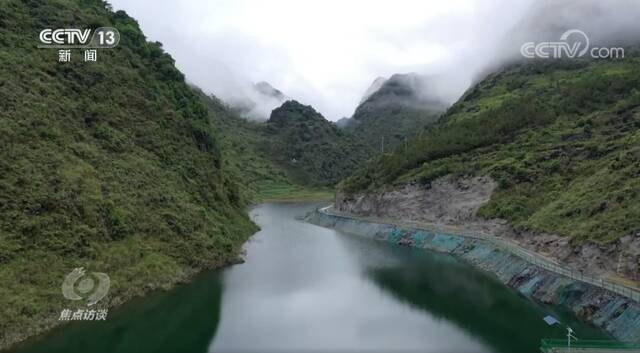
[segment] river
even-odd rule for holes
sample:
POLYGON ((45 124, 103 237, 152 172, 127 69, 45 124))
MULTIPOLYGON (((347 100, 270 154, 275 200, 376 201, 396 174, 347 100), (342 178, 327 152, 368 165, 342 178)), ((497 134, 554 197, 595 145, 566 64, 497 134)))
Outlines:
POLYGON ((563 338, 565 331, 562 325, 549 326, 541 319, 550 313, 572 327, 581 339, 609 338, 604 333, 576 321, 569 315, 535 304, 503 285, 495 278, 447 255, 378 242, 305 223, 297 219, 317 205, 292 203, 288 204, 264 204, 252 209, 251 216, 262 228, 246 245, 246 262, 221 270, 203 273, 191 283, 134 300, 110 312, 107 322, 77 322, 56 329, 19 346, 15 352, 81 353, 120 352, 210 352, 243 351, 269 352, 282 351, 372 351, 471 352, 538 352, 540 338, 563 338))

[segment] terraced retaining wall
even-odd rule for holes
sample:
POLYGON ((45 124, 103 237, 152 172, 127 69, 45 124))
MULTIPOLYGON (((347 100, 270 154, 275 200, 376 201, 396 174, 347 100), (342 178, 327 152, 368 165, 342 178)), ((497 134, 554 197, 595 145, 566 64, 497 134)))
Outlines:
POLYGON ((305 219, 309 223, 395 244, 427 249, 451 254, 479 268, 494 274, 501 281, 534 301, 559 307, 574 313, 579 318, 610 333, 619 341, 640 342, 640 304, 610 291, 548 271, 504 250, 497 248, 490 243, 483 240, 449 233, 419 229, 406 229, 391 225, 371 222, 314 211, 307 215, 305 219))

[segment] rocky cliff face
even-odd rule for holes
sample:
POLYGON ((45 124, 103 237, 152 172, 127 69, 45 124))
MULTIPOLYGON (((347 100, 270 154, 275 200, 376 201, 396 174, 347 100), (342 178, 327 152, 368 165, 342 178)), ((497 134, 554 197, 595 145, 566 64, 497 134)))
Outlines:
POLYGON ((458 224, 475 219, 476 213, 480 206, 489 201, 492 192, 497 185, 490 177, 480 177, 461 179, 455 179, 451 177, 444 177, 436 180, 427 185, 409 184, 385 192, 351 195, 339 192, 336 197, 336 208, 343 212, 347 212, 363 216, 371 216, 429 222, 434 223, 458 224))
POLYGON ((435 180, 427 185, 409 184, 379 191, 350 194, 341 191, 336 194, 335 206, 337 210, 359 216, 398 220, 432 223, 436 225, 450 225, 461 226, 470 231, 480 232, 509 239, 528 249, 544 255, 575 269, 580 269, 592 274, 609 277, 619 277, 635 281, 640 279, 639 267, 640 257, 640 233, 620 238, 612 244, 602 245, 591 241, 580 244, 572 244, 568 237, 513 228, 506 221, 499 219, 484 219, 477 216, 478 209, 489 201, 497 185, 495 181, 486 176, 470 178, 457 178, 447 176, 435 180))

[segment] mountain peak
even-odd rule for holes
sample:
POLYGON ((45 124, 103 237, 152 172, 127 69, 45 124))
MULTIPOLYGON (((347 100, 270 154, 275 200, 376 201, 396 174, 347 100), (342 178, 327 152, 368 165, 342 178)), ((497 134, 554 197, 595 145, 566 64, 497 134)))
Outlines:
POLYGON ((302 121, 321 120, 328 122, 325 118, 310 105, 304 105, 295 100, 288 100, 279 107, 273 110, 268 121, 270 123, 274 123, 278 125, 284 125, 302 121))
POLYGON ((254 83, 254 87, 258 93, 281 100, 283 100, 286 98, 284 94, 279 90, 275 88, 270 84, 268 82, 262 81, 255 84, 254 83))
POLYGON ((440 114, 447 108, 447 104, 442 101, 436 94, 435 83, 431 76, 422 75, 415 73, 395 74, 388 79, 382 77, 376 78, 365 94, 362 101, 356 109, 351 119, 344 120, 340 122, 346 129, 354 131, 361 136, 373 146, 379 146, 383 139, 388 146, 393 147, 437 120, 440 114))
POLYGON ((359 103, 360 104, 361 104, 365 101, 373 94, 377 92, 387 80, 385 77, 380 76, 375 79, 367 89, 363 95, 359 103))
POLYGON ((383 82, 381 86, 376 92, 372 94, 370 98, 374 98, 379 99, 383 97, 390 97, 390 96, 412 100, 419 102, 427 100, 433 101, 434 99, 430 97, 430 93, 434 90, 430 87, 431 77, 426 75, 422 75, 415 73, 407 73, 405 74, 394 74, 387 80, 383 82))
POLYGON ((266 120, 272 110, 282 104, 287 98, 285 94, 265 81, 262 81, 255 84, 248 82, 237 92, 237 96, 226 100, 232 110, 244 118, 251 120, 262 121, 266 120))

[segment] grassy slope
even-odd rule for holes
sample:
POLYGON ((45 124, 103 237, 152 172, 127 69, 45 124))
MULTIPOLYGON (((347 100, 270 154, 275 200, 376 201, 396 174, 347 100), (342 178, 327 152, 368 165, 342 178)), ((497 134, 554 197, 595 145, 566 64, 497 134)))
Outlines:
POLYGON ((625 60, 577 61, 541 61, 517 64, 491 75, 474 87, 451 108, 437 125, 424 131, 406 147, 372 161, 339 186, 347 192, 357 192, 410 182, 428 183, 437 177, 449 174, 464 175, 488 174, 498 181, 499 187, 488 204, 480 210, 480 216, 506 218, 519 229, 531 229, 570 236, 576 244, 588 239, 604 244, 640 230, 640 90, 640 60, 637 49, 628 47, 625 60))
POLYGON ((244 199, 253 203, 268 201, 305 200, 329 200, 333 193, 329 189, 311 186, 303 182, 297 183, 293 182, 289 171, 277 163, 273 155, 267 153, 268 149, 264 147, 276 138, 266 132, 266 124, 247 120, 239 116, 214 96, 208 96, 196 88, 197 92, 205 104, 214 114, 215 129, 223 147, 223 155, 226 167, 241 179, 240 188, 244 199))
POLYGON ((294 101, 289 101, 273 111, 265 129, 265 150, 276 162, 280 166, 285 169, 294 181, 317 187, 331 187, 343 178, 350 174, 352 170, 366 160, 372 153, 372 149, 355 136, 339 129, 311 107, 303 105, 294 101))
POLYGON ((381 150, 382 143, 384 138, 384 147, 386 151, 390 150, 402 144, 429 125, 435 122, 442 113, 442 111, 427 111, 421 108, 407 106, 400 104, 386 104, 378 106, 368 105, 365 101, 364 105, 360 106, 354 115, 354 120, 351 124, 347 126, 347 130, 356 134, 364 141, 377 151, 381 150))
POLYGON ((417 92, 417 88, 413 88, 407 80, 421 77, 414 74, 407 75, 395 75, 385 83, 374 93, 358 106, 345 129, 354 133, 376 151, 380 151, 383 137, 385 149, 389 150, 404 143, 407 139, 412 137, 427 126, 434 123, 446 109, 446 104, 434 100, 429 102, 417 92))
POLYGON ((0 12, 0 88, 2 95, 0 102, 0 282, 0 346, 55 322, 62 307, 70 306, 59 290, 65 274, 78 265, 109 274, 112 282, 108 302, 114 304, 159 286, 169 285, 197 270, 221 265, 233 259, 242 244, 256 228, 246 216, 236 179, 225 170, 218 141, 213 136, 211 114, 184 82, 184 78, 158 44, 147 43, 136 22, 122 12, 112 13, 99 1, 3 1, 0 12), (85 63, 79 50, 73 51, 72 63, 57 63, 57 50, 36 49, 37 34, 43 27, 66 28, 71 23, 80 28, 116 26, 123 37, 117 49, 99 51, 98 63, 85 63))

